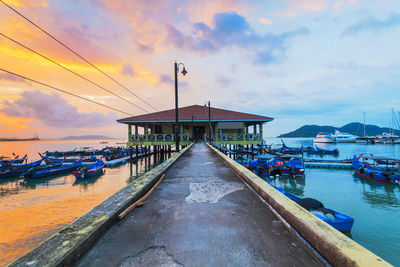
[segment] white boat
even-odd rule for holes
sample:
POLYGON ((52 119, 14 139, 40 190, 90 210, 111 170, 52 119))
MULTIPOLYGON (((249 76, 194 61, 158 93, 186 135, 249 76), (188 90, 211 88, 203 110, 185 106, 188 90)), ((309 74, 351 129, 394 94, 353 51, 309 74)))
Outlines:
POLYGON ((334 135, 333 136, 335 139, 336 143, 354 143, 356 140, 356 136, 355 136, 351 134, 346 133, 342 133, 337 130, 336 130, 334 135))
POLYGON ((392 133, 382 133, 381 135, 377 135, 375 141, 375 143, 382 144, 400 144, 400 138, 399 136, 392 133))
POLYGON ((313 140, 314 143, 335 143, 335 139, 333 135, 326 133, 318 133, 318 135, 313 140))

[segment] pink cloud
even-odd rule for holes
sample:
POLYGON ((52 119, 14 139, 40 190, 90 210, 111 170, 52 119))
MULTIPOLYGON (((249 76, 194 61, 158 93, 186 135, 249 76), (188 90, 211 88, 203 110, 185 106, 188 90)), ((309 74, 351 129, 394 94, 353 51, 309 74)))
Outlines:
POLYGON ((76 107, 70 104, 64 99, 56 93, 46 94, 39 91, 25 91, 21 93, 20 98, 12 102, 5 100, 2 102, 3 107, 0 111, 7 116, 12 117, 20 117, 33 119, 40 122, 49 127, 78 128, 96 128, 115 123, 117 116, 113 113, 104 114, 97 112, 86 113, 78 111, 76 107))
POLYGON ((355 4, 357 0, 285 0, 286 4, 285 10, 274 13, 280 17, 294 17, 300 14, 310 12, 320 12, 329 8, 333 8, 338 10, 342 7, 355 4))

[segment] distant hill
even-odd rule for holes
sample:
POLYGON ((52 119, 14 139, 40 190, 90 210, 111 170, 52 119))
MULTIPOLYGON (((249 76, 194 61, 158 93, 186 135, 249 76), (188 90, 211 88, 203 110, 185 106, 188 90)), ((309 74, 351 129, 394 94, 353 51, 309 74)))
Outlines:
MULTIPOLYGON (((336 129, 341 132, 348 133, 358 136, 363 136, 364 127, 362 123, 353 122, 340 127, 327 126, 311 125, 305 125, 301 127, 294 131, 278 136, 279 137, 314 137, 320 132, 334 133, 336 129)), ((391 128, 385 127, 379 127, 375 125, 366 125, 366 136, 374 136, 386 132, 388 133, 393 131, 391 128)), ((400 130, 394 130, 395 134, 400 135, 400 130)))
POLYGON ((111 139, 115 139, 110 137, 101 135, 83 135, 81 136, 69 136, 61 138, 61 140, 94 140, 111 139))

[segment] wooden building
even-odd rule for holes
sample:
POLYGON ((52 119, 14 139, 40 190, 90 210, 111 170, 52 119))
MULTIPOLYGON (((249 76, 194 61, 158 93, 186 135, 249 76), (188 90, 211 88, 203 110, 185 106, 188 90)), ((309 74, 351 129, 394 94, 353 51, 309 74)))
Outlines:
MULTIPOLYGON (((238 112, 211 107, 209 112, 209 108, 205 106, 195 105, 179 108, 179 127, 180 145, 186 145, 197 140, 212 140, 218 144, 235 144, 239 145, 260 144, 263 136, 263 124, 273 120, 273 118, 262 116, 238 112), (249 132, 250 126, 252 128, 249 132)), ((175 141, 174 129, 175 125, 175 109, 171 109, 163 111, 126 118, 118 120, 119 123, 123 123, 128 125, 128 146, 136 146, 140 145, 145 146, 174 145, 175 141), (143 134, 139 134, 139 127, 143 128, 143 134)))

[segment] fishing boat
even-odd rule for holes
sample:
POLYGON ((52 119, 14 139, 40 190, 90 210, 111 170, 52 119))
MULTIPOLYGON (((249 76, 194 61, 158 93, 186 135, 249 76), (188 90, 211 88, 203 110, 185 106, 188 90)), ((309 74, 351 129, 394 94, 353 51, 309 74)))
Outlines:
POLYGON ((356 136, 351 134, 346 133, 342 133, 337 130, 336 130, 334 135, 333 136, 335 139, 336 143, 352 143, 356 142, 356 136))
POLYGON ((25 154, 25 156, 21 158, 20 159, 18 155, 13 159, 6 157, 2 156, 1 158, 0 156, 0 164, 1 166, 13 164, 20 164, 24 162, 27 158, 27 154, 25 154))
POLYGON ((281 139, 282 145, 280 148, 274 149, 271 150, 270 153, 277 154, 301 154, 304 152, 304 148, 303 146, 299 147, 290 147, 286 146, 286 144, 281 139))
MULTIPOLYGON (((46 158, 48 162, 59 163, 61 162, 66 163, 72 163, 77 162, 81 159, 79 158, 73 158, 75 157, 69 158, 58 158, 46 157, 46 158)), ((93 163, 97 161, 98 159, 97 160, 96 156, 90 156, 88 157, 84 157, 82 160, 82 162, 88 163, 93 162, 93 163)))
POLYGON ((311 198, 302 198, 300 197, 285 191, 282 187, 274 187, 279 191, 286 196, 310 212, 315 216, 321 220, 327 223, 333 227, 337 230, 343 232, 350 232, 352 227, 354 223, 354 218, 351 217, 331 209, 325 208, 323 204, 319 201, 315 199, 311 198))
MULTIPOLYGON (((400 175, 396 174, 388 165, 384 170, 381 166, 377 165, 377 160, 383 160, 383 158, 379 158, 371 156, 364 156, 360 155, 358 158, 355 154, 354 156, 352 166, 355 170, 355 173, 360 176, 375 182, 384 183, 388 183, 399 184, 400 180, 400 175), (359 161, 361 157, 364 161, 359 161), (368 162, 368 160, 371 161, 373 162, 368 162)), ((400 160, 396 160, 399 162, 400 160)))
POLYGON ((28 174, 25 174, 25 177, 34 179, 35 178, 41 178, 55 175, 68 173, 73 171, 82 166, 82 160, 78 161, 80 162, 75 162, 71 164, 56 164, 55 166, 51 165, 49 166, 45 166, 41 168, 39 168, 28 174))
POLYGON ((316 137, 313 140, 314 143, 335 143, 335 139, 333 135, 326 133, 320 132, 322 133, 318 133, 316 137))
POLYGON ((39 160, 31 163, 25 164, 12 165, 3 167, 0 170, 0 178, 8 178, 19 177, 23 176, 32 172, 40 165, 43 160, 43 159, 39 160))
POLYGON ((280 175, 285 176, 303 177, 305 172, 304 162, 303 162, 302 158, 298 157, 292 157, 287 161, 286 161, 282 167, 281 165, 279 169, 280 171, 280 175))
POLYGON ((326 154, 335 155, 339 154, 339 150, 336 148, 332 150, 327 149, 323 149, 317 146, 313 147, 312 146, 308 146, 303 150, 308 154, 315 154, 322 155, 326 154))
POLYGON ((90 178, 95 176, 103 172, 103 168, 105 167, 105 164, 101 159, 89 167, 84 167, 75 171, 73 171, 74 177, 75 175, 76 179, 86 178, 90 178))

